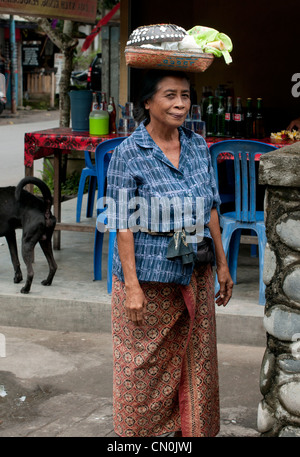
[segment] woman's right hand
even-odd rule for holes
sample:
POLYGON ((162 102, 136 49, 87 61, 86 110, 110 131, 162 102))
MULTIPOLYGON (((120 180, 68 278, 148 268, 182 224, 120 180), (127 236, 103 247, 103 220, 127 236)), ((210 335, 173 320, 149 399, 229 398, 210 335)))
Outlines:
POLYGON ((127 229, 128 230, 117 230, 117 239, 119 254, 124 275, 125 288, 126 292, 125 311, 126 315, 131 321, 137 325, 143 325, 144 321, 144 313, 146 302, 146 298, 137 278, 135 260, 134 238, 131 230, 127 229))
POLYGON ((144 314, 145 308, 147 301, 143 291, 139 284, 134 286, 129 286, 125 284, 126 292, 125 312, 127 317, 134 323, 139 326, 144 324, 144 314))

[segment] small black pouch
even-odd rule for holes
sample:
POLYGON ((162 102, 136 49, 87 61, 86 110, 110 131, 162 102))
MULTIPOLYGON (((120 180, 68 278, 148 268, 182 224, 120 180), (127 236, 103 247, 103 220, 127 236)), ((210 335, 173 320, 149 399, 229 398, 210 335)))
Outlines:
POLYGON ((194 252, 192 244, 187 243, 185 230, 182 230, 182 232, 175 232, 172 237, 169 243, 168 248, 167 255, 167 259, 172 260, 179 258, 181 259, 183 265, 194 263, 197 265, 215 264, 215 255, 213 243, 212 239, 208 237, 204 237, 201 242, 197 243, 197 251, 196 256, 194 252))
POLYGON ((195 260, 195 256, 192 244, 188 244, 186 240, 186 235, 184 229, 180 232, 175 232, 172 237, 169 243, 166 257, 170 260, 174 260, 180 258, 183 265, 193 264, 195 260))
POLYGON ((199 265, 211 264, 214 265, 215 263, 215 255, 213 243, 212 239, 207 237, 204 237, 202 241, 198 243, 197 244, 197 251, 195 263, 199 265))

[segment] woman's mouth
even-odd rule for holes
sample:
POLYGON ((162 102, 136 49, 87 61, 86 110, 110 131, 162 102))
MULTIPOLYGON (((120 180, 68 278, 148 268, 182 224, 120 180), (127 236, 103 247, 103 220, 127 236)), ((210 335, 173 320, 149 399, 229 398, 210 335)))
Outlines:
POLYGON ((170 113, 170 114, 174 119, 178 120, 182 120, 186 117, 185 116, 184 114, 174 114, 170 113))

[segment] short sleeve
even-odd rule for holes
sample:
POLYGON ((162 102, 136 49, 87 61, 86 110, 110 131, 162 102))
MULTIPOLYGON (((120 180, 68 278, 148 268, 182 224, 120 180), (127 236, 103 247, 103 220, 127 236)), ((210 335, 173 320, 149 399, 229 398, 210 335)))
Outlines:
POLYGON ((215 173, 212 164, 211 158, 208 147, 207 149, 208 153, 209 165, 208 170, 210 175, 211 189, 213 198, 212 199, 212 208, 218 208, 221 204, 221 200, 219 194, 219 193, 216 182, 215 173))
POLYGON ((110 161, 107 176, 107 185, 105 202, 108 209, 107 213, 108 217, 108 221, 107 228, 112 229, 128 229, 128 222, 130 214, 129 207, 129 202, 135 197, 137 186, 135 179, 131 176, 127 162, 121 153, 119 148, 116 148, 110 161))

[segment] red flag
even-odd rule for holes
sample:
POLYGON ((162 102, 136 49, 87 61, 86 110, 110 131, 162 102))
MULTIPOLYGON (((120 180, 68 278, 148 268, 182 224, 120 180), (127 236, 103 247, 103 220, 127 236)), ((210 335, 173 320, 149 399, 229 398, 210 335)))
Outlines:
POLYGON ((88 49, 90 45, 94 39, 98 34, 103 26, 105 26, 118 10, 120 7, 120 2, 114 6, 111 11, 100 20, 97 24, 92 31, 89 36, 87 36, 85 40, 81 49, 82 52, 88 49))

